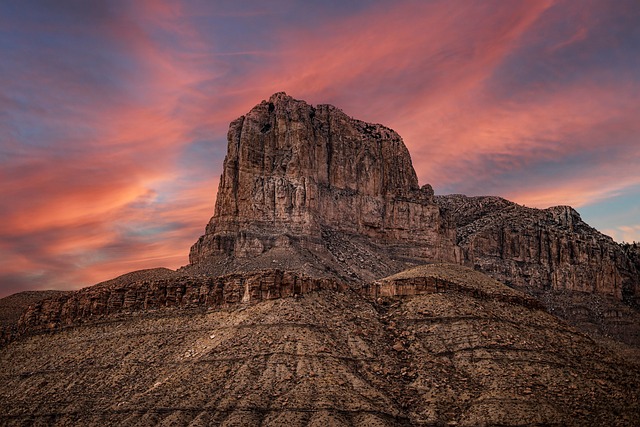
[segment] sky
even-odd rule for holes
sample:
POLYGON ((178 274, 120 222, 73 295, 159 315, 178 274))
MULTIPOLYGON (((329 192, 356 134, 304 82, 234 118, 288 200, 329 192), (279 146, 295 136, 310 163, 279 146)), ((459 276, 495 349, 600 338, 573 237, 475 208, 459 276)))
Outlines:
POLYGON ((497 195, 530 207, 573 205, 587 222, 619 242, 640 241, 640 3, 636 0, 562 0, 302 1, 21 0, 0 2, 0 297, 23 290, 80 288, 138 269, 164 266, 172 269, 187 264, 189 247, 199 238, 213 212, 216 190, 226 149, 227 124, 279 90, 313 104, 333 104, 357 119, 383 124, 399 132, 408 148, 421 184, 431 183, 437 194, 497 195))

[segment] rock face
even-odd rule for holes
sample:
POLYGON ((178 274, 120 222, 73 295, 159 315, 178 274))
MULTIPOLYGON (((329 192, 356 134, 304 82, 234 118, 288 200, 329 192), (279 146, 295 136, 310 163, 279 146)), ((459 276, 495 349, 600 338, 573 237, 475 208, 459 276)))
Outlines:
MULTIPOLYGON (((633 271, 640 272, 640 243, 634 242, 632 243, 622 243, 620 246, 630 262, 631 266, 628 270, 633 271)), ((628 302, 637 307, 640 307, 640 292, 636 286, 635 293, 632 285, 628 285, 627 289, 623 289, 623 296, 628 302)))
POLYGON ((436 196, 438 203, 455 222, 457 229, 457 244, 461 247, 463 262, 491 275, 508 284, 527 289, 542 289, 565 290, 610 295, 619 300, 635 300, 640 294, 639 274, 635 266, 617 243, 586 224, 575 210, 567 206, 558 206, 542 210, 521 206, 498 197, 469 197, 461 195, 436 196))
POLYGON ((55 330, 59 328, 120 314, 174 307, 185 308, 205 307, 214 308, 232 304, 253 302, 302 295, 317 290, 346 290, 346 285, 326 279, 317 279, 279 270, 263 270, 250 273, 228 275, 216 277, 192 277, 186 276, 163 279, 122 282, 122 279, 113 283, 106 282, 82 290, 43 300, 28 307, 19 319, 18 326, 19 333, 32 333, 39 330, 55 330))
POLYGON ((442 219, 439 208, 433 201, 433 192, 429 186, 420 189, 407 149, 397 133, 386 127, 353 119, 331 105, 313 106, 278 92, 230 124, 228 136, 228 150, 219 186, 214 215, 206 228, 206 232, 190 250, 190 264, 203 266, 215 264, 224 259, 236 269, 275 249, 284 251, 272 257, 287 258, 309 251, 320 261, 304 260, 300 264, 327 265, 340 276, 366 278, 377 277, 403 269, 405 261, 416 264, 435 260, 456 261, 458 255, 454 242, 455 230, 442 219), (335 251, 340 244, 334 241, 345 237, 356 236, 354 254, 356 261, 372 251, 383 258, 379 268, 348 269, 341 265, 346 259, 335 251))
POLYGON ((573 208, 566 206, 558 206, 542 210, 524 207, 499 197, 469 197, 461 195, 436 196, 436 201, 457 228, 457 242, 462 252, 462 262, 514 287, 522 289, 541 300, 549 310, 584 331, 612 337, 635 346, 640 345, 638 302, 640 298, 640 271, 634 257, 634 246, 623 247, 585 223, 573 208))
POLYGON ((545 309, 540 301, 524 293, 512 289, 484 274, 459 265, 447 264, 429 264, 407 270, 363 286, 362 293, 376 299, 380 297, 390 297, 424 295, 439 293, 456 292, 462 294, 468 294, 478 299, 494 300, 536 309, 545 309))
POLYGON ((0 347, 12 340, 18 333, 18 322, 23 312, 31 306, 41 301, 64 295, 68 292, 60 291, 48 290, 50 291, 26 291, 14 294, 0 299, 0 347))

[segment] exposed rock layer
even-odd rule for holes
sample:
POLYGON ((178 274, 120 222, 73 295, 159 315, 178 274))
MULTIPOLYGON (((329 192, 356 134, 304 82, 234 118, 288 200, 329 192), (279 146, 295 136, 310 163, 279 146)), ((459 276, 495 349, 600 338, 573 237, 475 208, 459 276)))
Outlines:
POLYGON ((505 283, 523 290, 542 301, 550 312, 561 317, 586 332, 600 336, 607 336, 635 346, 640 346, 640 314, 638 310, 640 298, 640 266, 634 259, 634 246, 628 245, 623 247, 585 223, 573 208, 566 206, 558 206, 542 210, 522 206, 498 197, 469 197, 462 195, 435 196, 436 201, 457 228, 457 243, 461 249, 463 263, 484 272, 505 283))
POLYGON ((430 264, 413 268, 374 282, 364 286, 360 292, 373 298, 403 296, 424 295, 454 291, 464 294, 469 294, 478 299, 490 299, 520 305, 531 308, 544 309, 540 301, 524 293, 512 289, 484 274, 459 265, 449 264, 430 264))
POLYGON ((7 343, 16 337, 18 333, 18 322, 23 312, 30 306, 44 300, 63 295, 67 292, 61 291, 49 290, 47 291, 27 291, 14 294, 0 299, 0 347, 7 343))
POLYGON ((318 279, 278 270, 265 270, 242 274, 232 274, 213 278, 209 277, 191 277, 187 276, 164 279, 130 282, 104 283, 75 292, 44 300, 30 306, 25 310, 18 323, 18 331, 23 334, 45 329, 52 330, 120 313, 155 310, 162 308, 175 307, 189 308, 198 307, 218 307, 231 304, 244 303, 294 296, 320 290, 345 291, 346 286, 338 282, 326 279, 318 279))
MULTIPOLYGON (((457 254, 454 242, 454 231, 441 217, 439 207, 433 203, 433 193, 430 187, 420 188, 407 149, 397 133, 381 125, 367 123, 350 118, 340 110, 330 105, 312 106, 280 92, 253 108, 250 112, 231 123, 228 135, 228 149, 219 186, 214 215, 206 228, 206 232, 191 249, 190 262, 196 265, 214 264, 222 259, 235 261, 234 265, 219 264, 219 268, 235 268, 274 249, 281 249, 287 254, 309 251, 320 261, 311 264, 328 266, 344 279, 381 277, 390 271, 347 270, 328 248, 325 234, 339 233, 345 236, 359 236, 365 251, 377 244, 377 253, 391 263, 406 260, 415 264, 433 260, 456 261, 457 254)), ((403 264, 390 269, 397 271, 403 269, 403 264)))

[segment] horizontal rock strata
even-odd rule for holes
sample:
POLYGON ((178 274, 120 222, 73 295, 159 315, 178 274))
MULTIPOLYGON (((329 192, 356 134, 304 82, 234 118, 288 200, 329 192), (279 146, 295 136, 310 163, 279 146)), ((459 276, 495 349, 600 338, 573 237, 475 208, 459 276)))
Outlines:
MULTIPOLYGON (((0 402, 0 425, 170 425, 179 426, 224 425, 262 426, 299 425, 373 426, 478 425, 633 425, 640 415, 636 392, 640 384, 639 370, 546 312, 492 296, 518 294, 494 281, 474 281, 480 273, 464 269, 448 276, 442 266, 426 273, 449 283, 459 283, 462 274, 467 277, 464 285, 429 294, 384 298, 377 304, 351 291, 322 290, 303 294, 300 298, 263 299, 252 304, 230 304, 203 311, 175 309, 141 311, 107 321, 87 322, 49 334, 25 336, 0 350, 0 402)), ((419 278, 422 273, 414 271, 382 282, 419 278)))
POLYGON ((337 291, 347 289, 343 284, 325 279, 318 279, 278 270, 268 270, 244 274, 234 274, 218 277, 184 277, 135 282, 121 285, 104 286, 100 285, 65 295, 41 301, 29 307, 23 314, 18 323, 18 332, 24 333, 67 326, 118 313, 177 307, 187 308, 194 307, 219 307, 224 305, 253 302, 304 294, 312 291, 325 290, 337 291))
POLYGON ((521 206, 498 197, 469 197, 461 195, 436 196, 437 202, 457 226, 457 244, 461 247, 463 263, 474 267, 507 284, 527 289, 542 289, 565 290, 610 295, 619 300, 634 301, 640 294, 640 273, 616 242, 586 224, 575 210, 567 206, 558 206, 542 210, 521 206))
POLYGON ((374 298, 423 295, 452 292, 467 294, 479 299, 496 300, 520 305, 531 308, 543 309, 543 305, 540 301, 524 293, 512 289, 483 274, 455 264, 432 264, 414 268, 374 282, 364 287, 363 293, 374 298))
POLYGON ((436 201, 457 228, 457 243, 461 249, 463 263, 514 287, 521 289, 543 302, 548 311, 557 315, 584 331, 599 337, 611 337, 631 345, 640 346, 639 308, 640 286, 640 265, 634 261, 634 245, 620 245, 585 223, 573 208, 566 206, 558 206, 542 210, 525 207, 498 197, 469 197, 461 195, 436 196, 436 201))

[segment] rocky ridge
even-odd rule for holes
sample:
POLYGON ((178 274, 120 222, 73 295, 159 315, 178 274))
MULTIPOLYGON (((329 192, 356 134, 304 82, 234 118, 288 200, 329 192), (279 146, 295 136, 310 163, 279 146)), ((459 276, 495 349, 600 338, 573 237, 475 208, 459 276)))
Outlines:
POLYGON ((640 295, 640 274, 620 246, 609 237, 588 226, 574 209, 568 206, 556 206, 544 210, 525 207, 498 197, 469 197, 461 195, 436 196, 437 202, 456 223, 457 243, 461 248, 463 262, 483 271, 509 284, 523 288, 534 288, 575 291, 610 295, 620 300, 635 301, 640 295))
POLYGON ((150 311, 166 308, 193 308, 200 307, 211 308, 301 295, 318 290, 344 291, 348 288, 342 283, 325 279, 317 279, 291 272, 274 269, 257 271, 250 273, 237 273, 215 277, 174 276, 170 278, 151 280, 126 281, 126 277, 133 280, 141 275, 130 274, 110 283, 106 282, 75 292, 43 300, 29 306, 23 313, 18 322, 18 333, 24 334, 42 330, 54 330, 116 315, 142 311, 150 311))
POLYGON ((276 93, 230 124, 228 136, 228 148, 213 215, 203 235, 191 248, 189 265, 183 269, 186 274, 220 274, 268 268, 294 269, 315 277, 331 277, 352 283, 369 282, 426 262, 456 262, 479 269, 508 284, 534 293, 548 290, 590 293, 609 297, 636 306, 640 293, 640 271, 620 246, 582 221, 578 213, 570 207, 560 206, 543 210, 527 208, 498 197, 434 196, 430 185, 419 187, 409 154, 399 135, 387 127, 355 120, 331 105, 313 106, 282 93, 276 93))
POLYGON ((177 306, 131 312, 125 316, 100 316, 50 334, 27 335, 0 351, 0 402, 0 425, 93 425, 115 424, 122 425, 228 426, 333 425, 339 426, 510 425, 633 425, 640 415, 636 391, 640 383, 640 370, 539 308, 528 306, 529 297, 475 271, 456 265, 438 264, 381 279, 380 283, 401 283, 407 291, 374 299, 348 289, 311 291, 294 298, 259 299, 213 307, 177 306), (424 293, 423 283, 432 281, 445 284, 424 293), (411 291, 411 280, 420 292, 411 291))
POLYGON ((528 208, 498 197, 470 197, 462 195, 435 196, 436 202, 456 225, 457 243, 461 249, 463 263, 487 274, 513 287, 523 290, 544 302, 549 311, 561 316, 583 330, 617 338, 634 345, 640 345, 640 316, 638 312, 640 293, 640 274, 637 263, 612 239, 586 224, 575 210, 568 206, 558 206, 545 209, 528 208))

